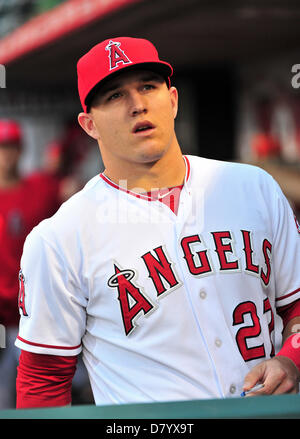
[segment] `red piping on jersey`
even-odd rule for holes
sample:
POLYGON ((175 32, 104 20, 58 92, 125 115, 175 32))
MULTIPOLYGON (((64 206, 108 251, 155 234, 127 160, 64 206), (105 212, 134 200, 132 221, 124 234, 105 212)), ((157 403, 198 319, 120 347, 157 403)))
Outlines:
POLYGON ((140 198, 149 201, 153 201, 155 200, 146 195, 141 194, 133 192, 120 186, 113 182, 104 175, 106 174, 101 173, 100 176, 104 181, 114 188, 129 194, 138 198, 140 198))
MULTIPOLYGON (((129 194, 130 195, 149 201, 157 201, 157 199, 150 196, 138 193, 133 192, 127 189, 123 188, 112 181, 103 173, 101 173, 100 176, 104 181, 114 188, 129 194)), ((190 164, 188 158, 185 156, 182 157, 184 158, 186 165, 186 171, 185 182, 187 182, 190 176, 190 164)))
POLYGON ((72 347, 66 346, 57 346, 53 345, 41 344, 29 341, 24 339, 18 335, 17 337, 20 341, 30 345, 39 347, 55 349, 70 350, 77 349, 82 346, 81 345, 81 344, 72 347))
POLYGON ((190 163, 187 157, 185 156, 183 156, 184 159, 186 163, 186 169, 187 167, 186 174, 186 183, 189 179, 190 175, 190 163))
POLYGON ((275 301, 279 301, 285 299, 290 296, 294 294, 295 294, 300 291, 300 288, 299 288, 294 291, 281 297, 275 299, 275 301))

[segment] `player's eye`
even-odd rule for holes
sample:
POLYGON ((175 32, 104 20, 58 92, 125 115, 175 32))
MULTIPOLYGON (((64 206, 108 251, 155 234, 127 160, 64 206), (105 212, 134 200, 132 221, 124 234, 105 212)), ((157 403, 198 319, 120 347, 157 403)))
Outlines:
POLYGON ((143 87, 144 90, 150 90, 155 88, 156 87, 152 84, 144 84, 143 87))
POLYGON ((112 101, 119 98, 121 96, 121 92, 116 92, 112 93, 112 94, 108 96, 107 100, 110 101, 112 101))

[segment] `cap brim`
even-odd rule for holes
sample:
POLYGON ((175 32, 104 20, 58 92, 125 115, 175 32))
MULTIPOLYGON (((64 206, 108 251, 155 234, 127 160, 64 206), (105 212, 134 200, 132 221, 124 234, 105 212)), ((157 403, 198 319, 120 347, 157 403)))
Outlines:
POLYGON ((171 65, 162 61, 157 62, 148 62, 140 63, 132 65, 127 65, 110 74, 103 79, 98 82, 89 92, 86 97, 84 101, 86 107, 90 107, 89 106, 94 95, 100 88, 110 80, 122 74, 122 72, 130 70, 149 70, 159 74, 164 78, 170 88, 170 78, 173 73, 173 69, 171 65))

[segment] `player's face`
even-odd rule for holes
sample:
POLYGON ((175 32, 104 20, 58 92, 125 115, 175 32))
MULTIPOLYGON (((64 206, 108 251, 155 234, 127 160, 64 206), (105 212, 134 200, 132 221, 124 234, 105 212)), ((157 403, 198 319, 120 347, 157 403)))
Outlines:
POLYGON ((110 160, 117 161, 121 166, 123 162, 139 163, 151 163, 158 160, 175 145, 176 139, 174 128, 174 122, 177 112, 177 91, 173 86, 169 89, 161 76, 149 71, 131 71, 121 75, 105 85, 93 106, 90 113, 93 123, 94 130, 92 136, 98 140, 105 166, 110 160))
POLYGON ((0 144, 0 172, 2 177, 8 176, 13 173, 15 173, 18 166, 18 163, 20 158, 21 150, 19 145, 17 144, 0 144))

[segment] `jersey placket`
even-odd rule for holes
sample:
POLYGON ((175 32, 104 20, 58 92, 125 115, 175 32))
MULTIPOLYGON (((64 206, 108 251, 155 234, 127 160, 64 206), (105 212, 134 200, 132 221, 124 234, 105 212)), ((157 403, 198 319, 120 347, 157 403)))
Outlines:
POLYGON ((216 387, 220 397, 224 397, 224 394, 219 374, 216 367, 216 364, 213 353, 208 340, 202 327, 197 308, 197 303, 195 303, 194 292, 191 288, 190 284, 191 284, 189 277, 190 275, 186 269, 186 264, 181 254, 181 239, 186 232, 182 230, 193 230, 194 234, 202 224, 203 211, 202 210, 203 204, 202 202, 204 194, 198 194, 197 199, 193 194, 190 180, 186 181, 182 190, 175 227, 176 241, 176 248, 177 262, 180 269, 180 275, 184 285, 184 289, 188 302, 190 306, 191 314, 194 320, 204 349, 211 365, 212 373, 214 377, 216 387))

